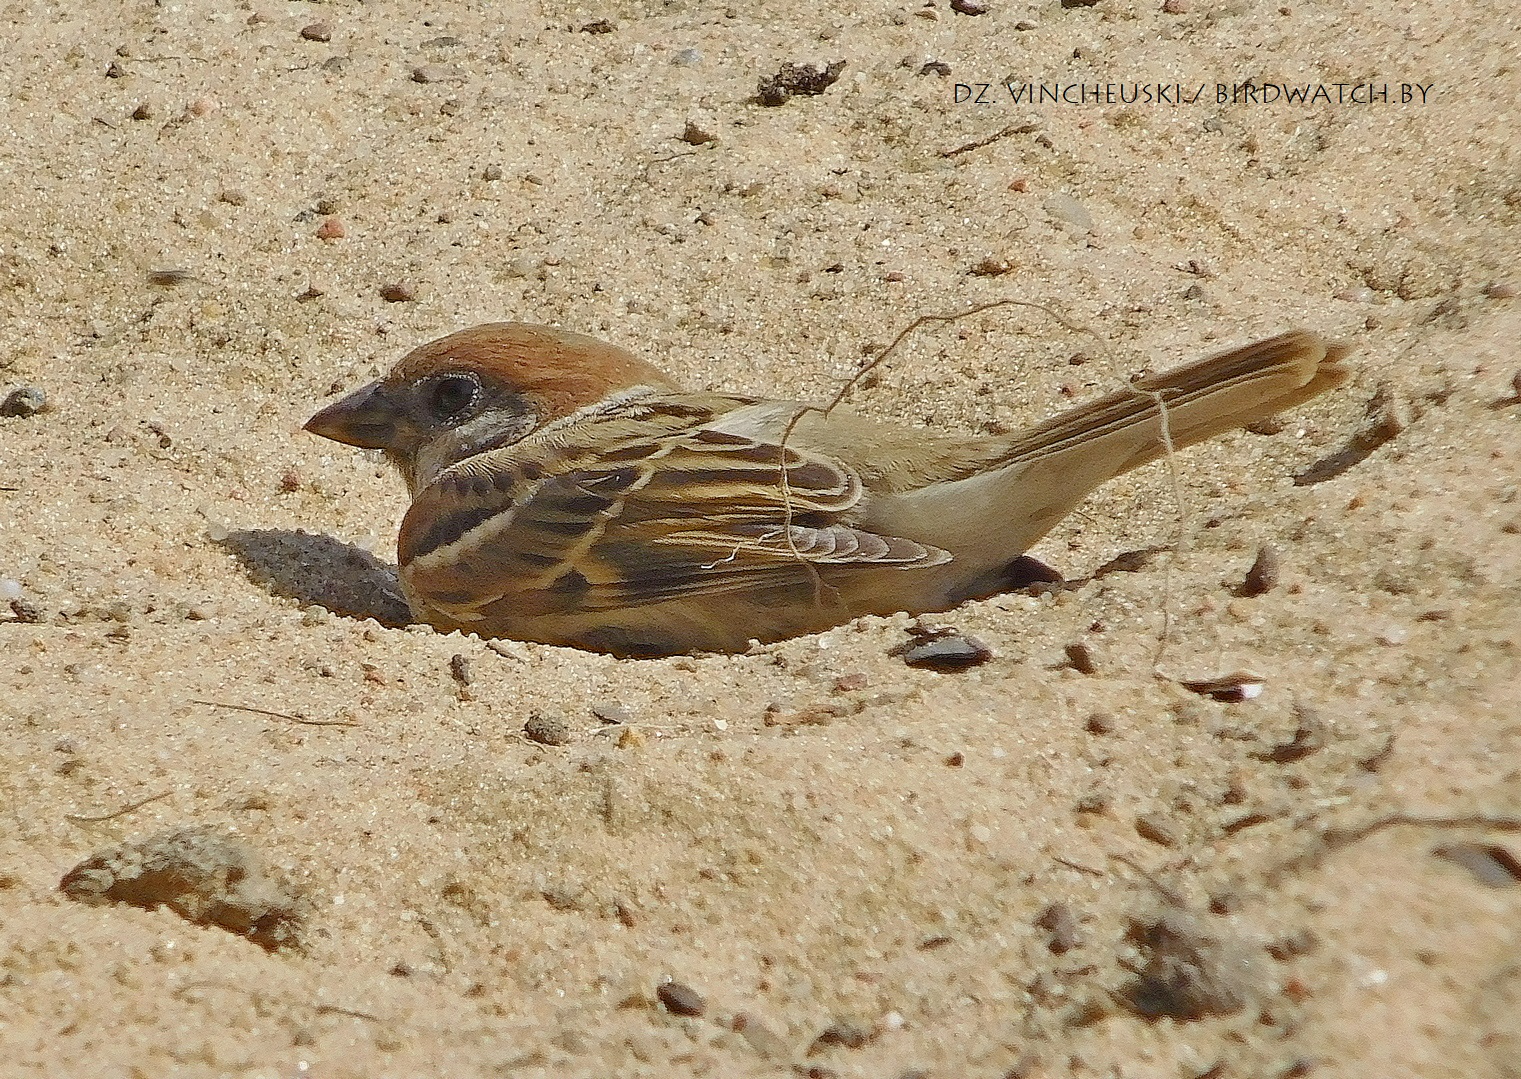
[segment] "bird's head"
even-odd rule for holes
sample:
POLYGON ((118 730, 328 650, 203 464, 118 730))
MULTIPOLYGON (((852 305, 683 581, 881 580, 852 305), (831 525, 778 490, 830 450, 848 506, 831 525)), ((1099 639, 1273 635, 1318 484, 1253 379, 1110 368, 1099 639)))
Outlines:
POLYGON ((380 449, 401 472, 413 495, 449 466, 476 454, 511 444, 543 426, 640 387, 673 390, 673 384, 655 368, 622 349, 587 336, 527 323, 491 323, 460 331, 414 349, 386 375, 318 411, 305 425, 307 431, 350 445, 380 449))

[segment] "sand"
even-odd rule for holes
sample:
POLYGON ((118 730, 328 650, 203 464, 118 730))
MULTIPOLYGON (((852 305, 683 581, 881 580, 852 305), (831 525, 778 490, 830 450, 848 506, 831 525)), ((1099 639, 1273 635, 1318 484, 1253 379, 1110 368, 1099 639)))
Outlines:
POLYGON ((0 420, 0 1070, 9 1075, 317 1077, 454 1076, 1512 1076, 1520 1074, 1521 750, 1521 432, 1517 13, 1510 4, 1053 3, 755 4, 204 3, 22 3, 0 13, 0 392, 40 387, 47 410, 0 420), (1110 484, 1037 549, 1073 587, 1001 596, 931 619, 984 640, 994 658, 960 673, 912 669, 894 654, 913 619, 880 617, 740 655, 634 661, 410 628, 387 573, 405 496, 382 462, 299 432, 309 413, 435 335, 502 318, 559 324, 631 347, 691 386, 823 400, 911 320, 1004 298, 1032 303, 921 330, 849 400, 860 412, 971 434, 1015 428, 1150 370, 1298 325, 1354 345, 1355 379, 1265 433, 1236 433, 1110 484), (786 64, 844 62, 825 93, 757 105, 757 82, 786 64), (1327 85, 1325 100, 1217 102, 1216 83, 1327 85), (1013 102, 1007 81, 1099 87, 1098 103, 1013 102), (1246 670, 1261 694, 1215 701, 1182 682, 1246 670), (1282 563, 1273 589, 1237 594, 1264 544, 1282 563))

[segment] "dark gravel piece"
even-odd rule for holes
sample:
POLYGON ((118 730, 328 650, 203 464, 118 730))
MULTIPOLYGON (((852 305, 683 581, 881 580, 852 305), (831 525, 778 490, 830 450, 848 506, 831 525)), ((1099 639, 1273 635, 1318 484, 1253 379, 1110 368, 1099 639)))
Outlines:
POLYGON ((1172 848, 1179 846, 1180 839, 1171 821, 1158 814, 1144 814, 1137 817, 1135 821, 1136 831, 1141 837, 1165 847, 1172 848))
POLYGON ((846 64, 843 59, 830 64, 822 71, 811 65, 784 64, 777 74, 759 80, 756 100, 761 104, 774 107, 784 105, 794 96, 809 96, 821 94, 837 81, 846 64))
POLYGON ((690 1017, 701 1016, 706 1011, 707 1003, 701 994, 686 984, 674 981, 668 981, 658 986, 656 990, 657 999, 672 1014, 690 1017))
POLYGON ((218 927, 245 936, 268 951, 297 945, 301 919, 299 898, 267 875, 257 854, 240 840, 199 829, 169 831, 97 853, 68 872, 60 881, 60 890, 71 899, 94 905, 119 901, 151 910, 163 905, 194 924, 218 927))
POLYGON ((977 638, 953 632, 921 640, 907 645, 897 652, 908 666, 944 672, 960 671, 982 664, 992 658, 992 650, 977 638))
POLYGON ((1281 576, 1281 564, 1279 556, 1275 548, 1267 544, 1262 544, 1238 591, 1239 596, 1253 597, 1262 595, 1274 589, 1279 584, 1281 576))
POLYGON ((834 1022, 814 1039, 807 1052, 809 1056, 816 1055, 831 1046, 839 1046, 850 1049, 861 1049, 873 1038, 873 1031, 870 1027, 847 1020, 834 1022))
POLYGON ((1091 675, 1097 672, 1096 658, 1091 646, 1084 642, 1073 642, 1064 646, 1064 652, 1071 667, 1080 673, 1086 675, 1091 675))
POLYGON ((1253 967, 1243 950, 1229 946, 1195 929, 1190 920, 1172 913, 1157 919, 1133 920, 1127 935, 1144 957, 1134 981, 1125 988, 1123 999, 1132 1010, 1149 1019, 1166 1017, 1188 1021, 1237 1014, 1246 1007, 1253 967))
POLYGON ((1055 955, 1062 955, 1076 947, 1080 942, 1077 930, 1077 921, 1068 905, 1064 903, 1056 902, 1045 907, 1035 920, 1035 926, 1047 930, 1050 935, 1047 942, 1048 949, 1055 955))
POLYGON ((0 404, 0 416, 11 418, 27 418, 42 412, 47 406, 47 398, 44 390, 34 386, 23 386, 10 392, 0 404))
POLYGON ((523 728, 526 738, 536 743, 549 746, 562 746, 571 742, 571 732, 567 724, 561 719, 535 712, 530 715, 523 728))

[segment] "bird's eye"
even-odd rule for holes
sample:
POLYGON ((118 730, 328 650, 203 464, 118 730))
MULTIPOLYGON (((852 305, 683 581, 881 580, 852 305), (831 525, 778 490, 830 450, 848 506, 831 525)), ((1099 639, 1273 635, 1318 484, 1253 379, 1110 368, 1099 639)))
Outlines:
POLYGON ((433 418, 439 421, 450 421, 458 418, 475 402, 479 388, 476 378, 466 375, 448 375, 435 380, 429 393, 428 406, 433 418))

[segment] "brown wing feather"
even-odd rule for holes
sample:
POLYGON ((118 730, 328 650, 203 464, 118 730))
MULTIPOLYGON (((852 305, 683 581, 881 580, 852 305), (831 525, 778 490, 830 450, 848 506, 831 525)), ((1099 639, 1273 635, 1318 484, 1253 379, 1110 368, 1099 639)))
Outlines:
POLYGON ((714 412, 672 408, 666 430, 648 437, 662 416, 649 401, 640 403, 639 438, 608 440, 620 430, 616 419, 547 446, 528 441, 460 463, 418 494, 403 523, 398 546, 403 575, 412 593, 468 623, 472 611, 510 596, 524 615, 574 610, 609 610, 696 595, 716 595, 816 584, 818 567, 933 566, 950 557, 929 545, 854 528, 844 517, 861 499, 861 480, 836 460, 764 439, 704 426, 714 412))

